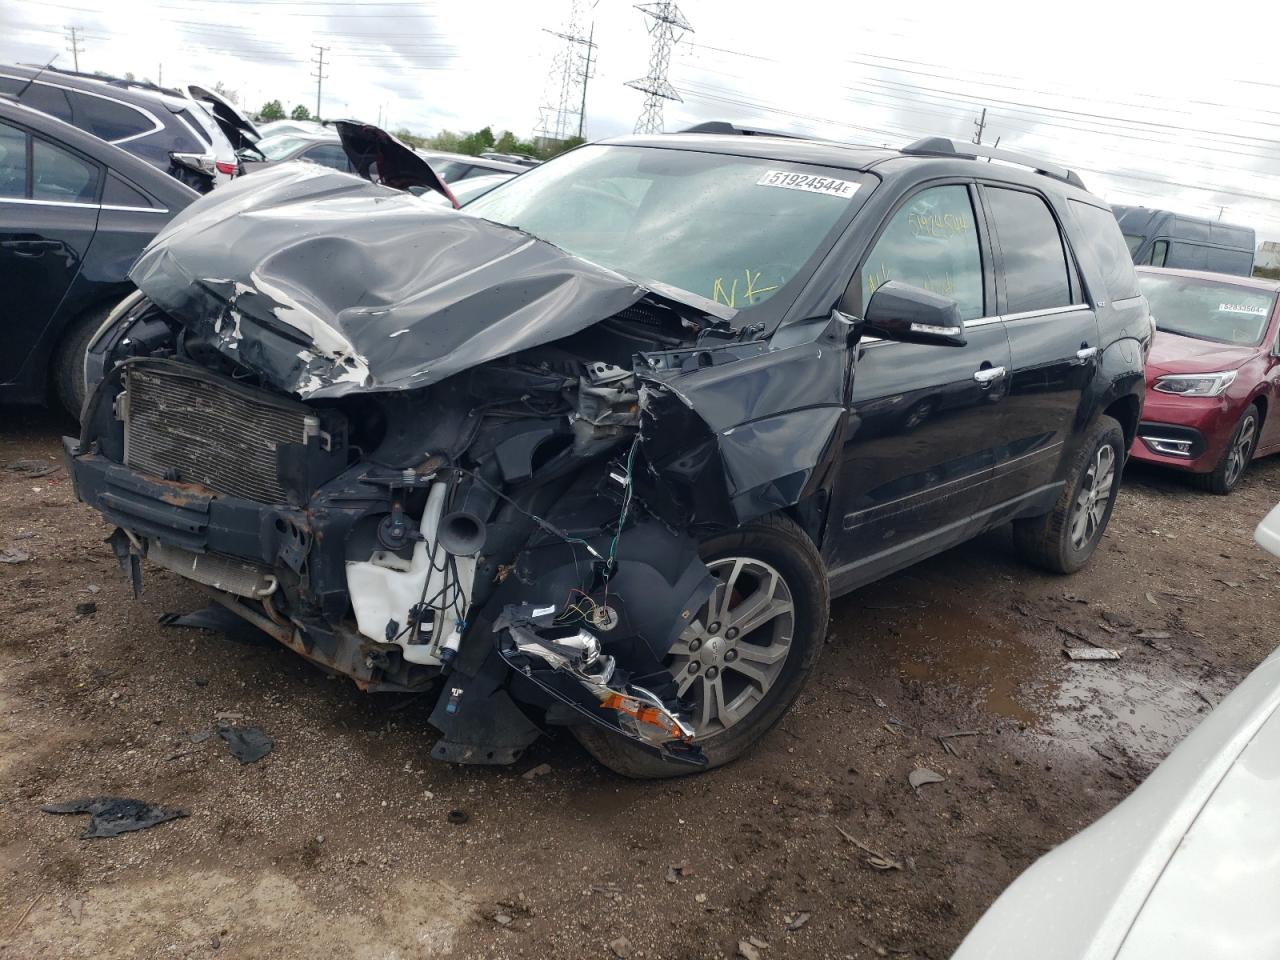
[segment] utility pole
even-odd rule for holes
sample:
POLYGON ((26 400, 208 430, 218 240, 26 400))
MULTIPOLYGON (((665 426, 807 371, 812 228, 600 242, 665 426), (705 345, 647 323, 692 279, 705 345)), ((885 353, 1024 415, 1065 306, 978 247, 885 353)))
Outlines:
POLYGON ((316 65, 316 69, 311 75, 317 79, 316 109, 315 118, 318 122, 321 117, 321 107, 322 81, 328 76, 324 72, 324 58, 329 48, 315 44, 311 44, 318 53, 312 62, 316 65))
POLYGON ((982 137, 986 124, 986 115, 987 111, 984 106, 980 119, 974 120, 975 134, 972 142, 980 146, 982 142, 982 137))
POLYGON ((543 29, 547 33, 565 43, 554 57, 548 74, 534 134, 536 139, 545 143, 561 143, 577 132, 580 137, 584 129, 582 109, 585 105, 586 84, 594 57, 593 24, 591 37, 582 37, 579 32, 586 0, 570 0, 568 16, 561 30, 543 29), (577 88, 579 83, 583 88, 580 94, 577 88), (585 58, 581 51, 584 47, 586 51, 585 58), (581 63, 585 60, 585 70, 581 63))
POLYGON ((163 64, 159 62, 158 69, 157 82, 157 86, 163 86, 163 64))
POLYGON ((74 70, 79 73, 78 54, 83 51, 83 47, 79 40, 78 28, 73 26, 68 28, 68 45, 67 50, 73 53, 74 70))
POLYGON ((582 92, 577 135, 578 139, 584 139, 585 121, 585 114, 587 99, 587 92, 588 82, 591 77, 592 59, 595 46, 593 41, 594 31, 594 22, 593 20, 585 46, 586 50, 584 67, 580 75, 582 80, 582 92))

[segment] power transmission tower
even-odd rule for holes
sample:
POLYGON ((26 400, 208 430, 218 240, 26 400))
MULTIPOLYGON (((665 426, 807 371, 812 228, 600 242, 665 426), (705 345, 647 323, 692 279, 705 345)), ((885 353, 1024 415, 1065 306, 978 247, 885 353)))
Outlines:
POLYGON ((624 85, 645 93, 646 98, 635 128, 635 133, 659 133, 663 131, 663 100, 683 101, 667 78, 671 50, 686 32, 692 33, 693 29, 675 3, 668 0, 654 3, 638 4, 636 8, 650 18, 649 31, 652 38, 651 56, 648 75, 641 79, 626 82, 624 85))
POLYGON ((315 77, 317 81, 317 93, 315 118, 318 122, 321 117, 321 104, 322 82, 328 75, 324 73, 324 57, 330 48, 312 44, 313 48, 317 51, 317 55, 312 61, 316 66, 316 70, 310 75, 315 77))
POLYGON ((83 51, 83 47, 79 40, 79 35, 77 26, 67 28, 68 38, 68 45, 67 50, 73 53, 74 70, 79 73, 78 54, 83 51))
POLYGON ((582 0, 571 0, 569 15, 563 30, 543 30, 564 42, 553 60, 540 108, 535 137, 545 141, 563 141, 575 134, 582 136, 584 129, 584 117, 587 84, 592 75, 592 67, 596 45, 593 40, 594 23, 588 36, 580 35, 580 28, 583 17, 582 0))
POLYGON ((981 145, 983 133, 986 125, 986 115, 987 111, 984 106, 980 119, 974 121, 975 132, 972 143, 981 145))

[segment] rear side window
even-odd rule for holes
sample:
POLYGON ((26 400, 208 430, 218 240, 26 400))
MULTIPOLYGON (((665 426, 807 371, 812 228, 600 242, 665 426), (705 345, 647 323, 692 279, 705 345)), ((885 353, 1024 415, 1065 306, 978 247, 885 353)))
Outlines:
POLYGON ((71 101, 75 125, 108 142, 118 141, 151 131, 155 126, 145 115, 132 107, 114 100, 72 91, 67 94, 71 101))
POLYGON ((883 283, 896 280, 946 296, 957 302, 963 320, 975 319, 984 315, 984 290, 980 250, 969 189, 961 184, 928 188, 910 198, 895 214, 877 240, 862 269, 863 308, 883 283))
POLYGON ((68 202, 96 202, 99 173, 97 166, 43 140, 35 138, 32 147, 32 195, 34 199, 68 202))
POLYGON ((193 114, 190 110, 182 109, 176 113, 203 143, 207 147, 212 147, 212 139, 208 132, 193 114))
POLYGON ((140 191, 113 173, 109 173, 104 189, 102 201, 105 205, 126 207, 149 208, 153 206, 149 198, 140 191))
POLYGON ((1210 247, 1206 251, 1206 259, 1207 269, 1215 272, 1246 276, 1251 273, 1253 258, 1252 251, 1234 250, 1210 247))
POLYGON ((0 121, 0 198, 27 198, 27 137, 25 132, 0 121))
POLYGON ((311 148, 303 152, 299 158, 340 171, 347 171, 349 167, 347 154, 340 144, 325 143, 311 148))
POLYGON ((1045 200, 1037 194, 1014 190, 989 187, 985 189, 1001 251, 1008 313, 1015 314, 1071 305, 1072 301, 1068 259, 1057 223, 1045 200))
POLYGON ((1081 242, 1101 272, 1105 289, 1110 299, 1115 300, 1130 298, 1139 295, 1138 283, 1131 256, 1115 217, 1109 210, 1071 199, 1072 209, 1082 228, 1081 242))
POLYGON ((1169 245, 1168 240, 1158 240, 1153 245, 1150 259, 1150 263, 1155 266, 1165 266, 1167 258, 1169 245))

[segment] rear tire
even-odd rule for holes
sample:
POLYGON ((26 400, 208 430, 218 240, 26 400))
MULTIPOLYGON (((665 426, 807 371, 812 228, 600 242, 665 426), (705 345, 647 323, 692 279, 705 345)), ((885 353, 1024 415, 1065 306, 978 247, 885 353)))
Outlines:
MULTIPOLYGON (((712 538, 700 547, 701 558, 728 583, 750 576, 749 569, 777 574, 777 585, 762 591, 763 579, 757 581, 746 598, 731 590, 733 608, 713 638, 722 643, 728 640, 733 617, 755 596, 784 597, 773 614, 771 606, 752 609, 770 609, 770 618, 746 628, 731 642, 732 655, 725 653, 720 686, 727 708, 754 697, 762 684, 764 692, 724 726, 717 710, 705 729, 715 731, 695 738, 708 760, 706 768, 666 760, 637 743, 593 725, 575 726, 572 733, 599 763, 624 776, 641 779, 672 778, 718 767, 739 757, 776 724, 798 696, 823 647, 829 612, 829 591, 824 565, 813 543, 797 525, 785 517, 776 515, 756 520, 736 530, 712 538), (745 666, 766 678, 759 684, 749 684, 738 670, 745 666), (783 657, 767 664, 772 651, 786 649, 783 657), (768 645, 759 644, 763 634, 769 633, 768 645)), ((706 656, 713 649, 710 640, 699 640, 696 647, 686 638, 699 632, 692 626, 680 638, 667 662, 675 677, 688 679, 698 649, 706 656)), ((690 682, 684 696, 692 697, 698 684, 705 695, 712 667, 701 667, 703 673, 690 682)), ((706 607, 698 613, 702 628, 712 626, 706 607)), ((724 596, 720 589, 712 597, 724 596)))
POLYGON ((93 336, 115 305, 109 304, 88 310, 70 324, 55 352, 51 369, 53 388, 59 402, 78 422, 85 399, 84 362, 87 348, 93 336))
POLYGON ((1221 458, 1213 470, 1207 474, 1191 474, 1191 480, 1195 486, 1218 495, 1228 495, 1238 486, 1252 458, 1256 445, 1261 423, 1261 414, 1257 404, 1251 404, 1242 415, 1221 458))
POLYGON ((1126 447, 1123 429, 1114 418, 1103 415, 1089 430, 1073 458, 1063 490, 1053 509, 1044 516, 1015 520, 1013 526, 1015 548, 1024 561, 1048 571, 1063 574, 1073 573, 1082 568, 1092 555, 1106 528, 1118 493, 1120 476, 1126 447))

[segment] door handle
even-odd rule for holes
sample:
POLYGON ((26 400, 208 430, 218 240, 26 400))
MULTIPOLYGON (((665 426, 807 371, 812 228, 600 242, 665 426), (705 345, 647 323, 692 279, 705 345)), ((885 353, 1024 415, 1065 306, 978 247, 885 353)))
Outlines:
POLYGON ((33 257, 42 255, 44 251, 59 249, 62 245, 60 241, 44 239, 34 239, 32 240, 16 240, 0 242, 0 248, 11 250, 18 256, 33 257))
POLYGON ((974 372, 973 379, 985 388, 989 387, 992 383, 1005 376, 1006 372, 1006 368, 1002 366, 995 367, 985 367, 974 372))
POLYGON ((1097 353, 1097 347, 1092 347, 1083 345, 1076 353, 1077 360, 1083 363, 1093 358, 1097 353))

